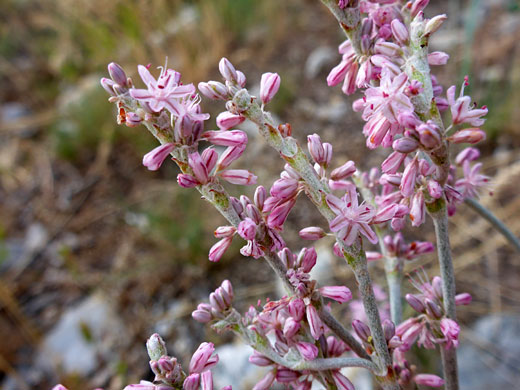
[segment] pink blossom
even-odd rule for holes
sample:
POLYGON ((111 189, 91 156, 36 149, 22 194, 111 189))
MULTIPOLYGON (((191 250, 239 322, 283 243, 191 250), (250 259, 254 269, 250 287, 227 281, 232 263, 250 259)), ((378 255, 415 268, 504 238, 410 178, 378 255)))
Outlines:
POLYGON ((368 238, 371 243, 377 243, 377 237, 369 225, 375 214, 373 207, 364 203, 358 205, 358 195, 356 189, 352 189, 347 191, 344 197, 340 199, 331 194, 327 195, 326 200, 328 205, 337 216, 330 223, 330 229, 334 232, 338 233, 338 237, 348 246, 352 245, 360 232, 368 238))
POLYGON ((463 165, 464 178, 457 180, 455 184, 455 189, 461 194, 463 198, 473 198, 478 197, 478 189, 488 184, 489 180, 489 177, 480 173, 480 170, 483 164, 479 163, 475 164, 472 167, 470 162, 466 160, 463 165))
POLYGON ((261 78, 260 91, 260 97, 263 103, 266 104, 271 101, 277 92, 280 86, 280 80, 281 82, 280 76, 276 73, 268 73, 263 74, 261 78))
POLYGON ((340 303, 347 302, 352 299, 352 294, 350 290, 345 286, 325 286, 319 289, 319 290, 323 296, 334 300, 340 303))
POLYGON ((296 342, 296 347, 304 359, 305 360, 312 360, 316 358, 318 354, 318 348, 313 344, 306 342, 298 342, 297 344, 296 342))
POLYGON ((219 173, 220 177, 225 180, 232 184, 241 185, 252 185, 256 184, 257 176, 246 170, 238 169, 234 169, 230 170, 226 170, 219 173))
POLYGON ((190 362, 189 369, 190 373, 201 373, 211 368, 216 365, 219 359, 217 354, 212 356, 215 350, 213 343, 202 342, 193 355, 190 362))
POLYGON ((451 111, 453 124, 468 123, 473 126, 480 126, 486 121, 480 118, 488 113, 488 109, 485 107, 478 109, 474 108, 471 104, 471 98, 468 96, 464 96, 464 89, 467 84, 467 76, 461 89, 459 97, 455 100, 455 94, 456 88, 454 85, 447 90, 447 96, 451 111))
POLYGON ((158 112, 165 108, 173 114, 180 117, 185 111, 185 107, 176 99, 181 99, 195 93, 195 88, 193 84, 183 85, 180 84, 180 74, 170 69, 162 68, 160 76, 157 80, 152 76, 146 67, 139 65, 138 71, 143 81, 146 85, 148 89, 130 89, 130 95, 136 99, 148 103, 150 107, 153 111, 158 112))
POLYGON ((433 387, 440 387, 444 385, 444 380, 441 378, 435 375, 431 374, 418 374, 413 378, 415 383, 418 385, 423 385, 433 387))
POLYGON ((445 349, 449 349, 458 346, 459 342, 458 338, 460 330, 460 326, 454 321, 448 318, 443 318, 440 323, 440 327, 442 332, 446 339, 445 349))

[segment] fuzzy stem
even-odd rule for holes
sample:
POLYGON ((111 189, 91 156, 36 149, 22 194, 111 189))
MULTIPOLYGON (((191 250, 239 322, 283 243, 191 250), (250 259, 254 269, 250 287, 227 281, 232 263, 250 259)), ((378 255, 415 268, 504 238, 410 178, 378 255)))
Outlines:
MULTIPOLYGON (((443 304, 447 317, 456 321, 455 290, 455 279, 448 230, 448 218, 445 200, 442 199, 436 202, 435 207, 428 205, 428 210, 433 220, 435 229, 439 261, 442 280, 443 304)), ((459 390, 458 380, 457 363, 456 348, 447 349, 441 348, 441 355, 443 366, 445 385, 445 390, 459 390)))
POLYGON ((518 237, 496 216, 491 211, 476 200, 471 198, 465 200, 466 204, 475 211, 482 217, 488 221, 495 229, 501 233, 518 252, 520 252, 520 241, 518 237))
POLYGON ((385 257, 385 272, 388 285, 391 316, 392 321, 397 325, 402 322, 402 299, 401 286, 403 278, 403 265, 401 259, 393 257, 385 257))
MULTIPOLYGON (((296 170, 307 185, 306 192, 309 198, 324 217, 330 223, 336 216, 327 204, 325 199, 330 190, 325 182, 321 181, 305 153, 293 137, 282 137, 276 125, 268 113, 263 112, 259 104, 249 94, 244 88, 235 94, 233 101, 239 112, 258 126, 259 132, 269 145, 274 148, 291 167, 296 170)), ((345 245, 344 241, 336 237, 345 259, 353 271, 358 282, 360 294, 362 298, 367 316, 368 323, 374 342, 378 363, 381 369, 392 370, 392 362, 382 328, 378 309, 367 267, 367 263, 365 253, 362 247, 362 242, 361 238, 350 247, 345 245)))

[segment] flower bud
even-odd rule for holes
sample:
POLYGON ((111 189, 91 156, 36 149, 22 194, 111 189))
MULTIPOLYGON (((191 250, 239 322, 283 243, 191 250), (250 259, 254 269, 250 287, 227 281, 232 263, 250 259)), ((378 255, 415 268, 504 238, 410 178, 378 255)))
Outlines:
POLYGON ((194 152, 189 154, 188 159, 188 166, 192 169, 194 177, 198 180, 199 183, 203 184, 207 183, 209 179, 207 167, 205 165, 202 158, 198 152, 194 152))
POLYGON ((273 364, 273 361, 272 361, 265 356, 255 350, 253 350, 253 354, 248 358, 249 362, 253 364, 261 367, 265 367, 273 364))
MULTIPOLYGON (((115 84, 113 80, 106 78, 101 78, 100 81, 101 86, 112 96, 116 96, 117 95, 115 91, 114 90, 114 86, 115 84)), ((59 386, 61 385, 56 385, 59 386)))
POLYGON ((308 141, 308 149, 311 156, 314 160, 316 163, 320 164, 324 162, 325 153, 321 139, 319 135, 318 134, 314 134, 307 137, 308 141))
POLYGON ((148 169, 153 171, 158 170, 164 161, 175 147, 175 145, 171 143, 165 143, 165 144, 158 146, 148 153, 143 157, 143 165, 147 167, 148 169))
POLYGON ((405 298, 409 305, 416 311, 420 313, 424 313, 425 309, 425 308, 421 300, 414 295, 412 294, 406 294, 405 298))
POLYGON ((411 203, 410 214, 410 218, 412 222, 412 226, 420 226, 424 222, 425 218, 425 208, 424 195, 422 191, 419 191, 413 195, 411 203))
POLYGON ((466 143, 475 144, 485 139, 487 134, 479 128, 467 128, 469 129, 460 130, 447 139, 454 143, 466 143))
POLYGON ((326 236, 326 234, 324 230, 319 227, 310 227, 300 230, 299 235, 302 239, 314 241, 312 240, 318 240, 326 236))
POLYGON ((296 298, 291 300, 288 307, 289 312, 291 316, 292 317, 293 317, 295 321, 300 321, 302 320, 305 313, 305 306, 304 302, 300 299, 296 298))
POLYGON ((237 73, 234 67, 230 61, 226 58, 224 57, 220 60, 219 65, 219 70, 224 79, 231 82, 236 81, 237 81, 237 73))
POLYGON ((447 18, 448 17, 444 14, 440 15, 438 15, 427 21, 425 27, 424 32, 425 36, 429 36, 430 35, 437 31, 442 25, 447 18))
POLYGON ((347 302, 352 299, 352 294, 350 290, 345 286, 325 286, 319 289, 319 290, 323 296, 334 300, 340 303, 347 302))
POLYGON ((447 64, 448 61, 450 56, 446 53, 445 52, 435 51, 437 52, 433 52, 429 53, 427 57, 429 65, 433 65, 434 66, 439 65, 443 65, 447 64))
POLYGON ((260 91, 260 98, 265 105, 272 100, 272 99, 278 91, 280 86, 280 80, 281 82, 280 76, 276 73, 264 73, 261 78, 260 91))
POLYGON ((225 252, 229 247, 231 244, 232 240, 232 236, 224 238, 223 239, 219 241, 210 248, 209 255, 209 260, 213 262, 218 262, 222 257, 225 252))
POLYGON ((108 66, 108 71, 113 81, 122 87, 127 87, 127 79, 128 81, 126 74, 122 68, 121 66, 114 62, 110 62, 108 66))
POLYGON ((257 176, 246 170, 238 169, 232 169, 230 170, 226 170, 219 173, 220 177, 225 180, 232 184, 239 185, 252 185, 256 184, 257 180, 257 176))
POLYGON ((336 370, 332 372, 333 379, 336 386, 338 390, 355 390, 355 388, 351 381, 337 370, 336 370))
POLYGON ((386 173, 391 174, 395 174, 398 170, 402 163, 406 157, 406 154, 401 153, 394 151, 384 160, 381 166, 383 172, 386 173))
POLYGON ((462 294, 457 294, 455 297, 455 304, 458 305, 469 305, 472 301, 472 296, 468 293, 460 293, 462 294))
POLYGON ((199 389, 200 379, 200 374, 198 373, 193 373, 187 377, 183 383, 183 390, 197 390, 199 389))
POLYGON ((239 223, 237 232, 243 239, 248 240, 252 240, 255 238, 257 226, 254 221, 250 218, 247 218, 239 223))
POLYGON ((418 385, 423 385, 433 387, 439 387, 443 386, 445 382, 444 381, 443 379, 435 375, 431 374, 418 374, 413 378, 415 383, 418 385))
POLYGON ((354 330, 359 337, 362 341, 368 342, 369 338, 371 334, 369 327, 361 321, 359 320, 355 320, 352 322, 352 326, 354 330))
POLYGON ((304 360, 313 360, 317 357, 318 353, 318 348, 313 344, 306 342, 298 342, 297 344, 296 342, 296 347, 302 356, 304 360))
POLYGON ((247 144, 248 138, 245 132, 238 130, 234 130, 228 131, 223 130, 219 131, 207 131, 202 134, 202 138, 203 138, 215 145, 226 146, 239 146, 247 144))
POLYGON ((238 85, 242 88, 244 88, 246 84, 246 77, 243 72, 242 72, 238 70, 236 72, 237 76, 237 80, 236 80, 238 85))
POLYGON ((186 174, 178 174, 177 179, 178 184, 182 187, 185 188, 193 188, 200 184, 198 180, 194 177, 192 175, 186 174))
POLYGON ((405 197, 410 197, 414 193, 417 175, 418 173, 419 163, 417 155, 406 167, 403 173, 402 179, 400 187, 401 194, 405 197))
POLYGON ((210 172, 211 172, 215 166, 219 157, 217 152, 212 148, 207 148, 202 152, 201 157, 209 173, 210 172))
POLYGON ((313 248, 303 248, 300 252, 298 259, 299 266, 303 269, 303 271, 307 273, 310 272, 315 265, 316 264, 317 256, 316 250, 313 248))
POLYGON ((241 157, 246 148, 245 144, 237 146, 230 146, 221 154, 219 159, 217 163, 217 171, 225 169, 234 161, 241 157))
POLYGON ((332 69, 327 77, 327 84, 331 87, 336 85, 342 82, 351 64, 350 60, 349 62, 344 60, 339 64, 332 69))
POLYGON ((332 171, 330 176, 332 180, 336 181, 345 179, 353 175, 356 171, 355 163, 352 161, 347 161, 346 163, 332 171))
POLYGON ((164 341, 159 334, 155 333, 147 340, 146 345, 147 349, 150 359, 154 361, 158 361, 162 356, 167 355, 166 345, 164 341))
POLYGON ((442 317, 442 309, 435 302, 428 298, 426 298, 425 301, 425 305, 427 314, 432 317, 438 319, 442 317))
POLYGON ((301 326, 299 322, 295 321, 293 317, 288 317, 284 324, 283 331, 285 337, 289 339, 291 338, 297 333, 301 326))
POLYGON ((210 322, 211 321, 213 317, 211 311, 211 306, 207 304, 203 303, 202 303, 197 306, 197 309, 192 312, 192 318, 199 322, 204 323, 210 322))
POLYGON ((417 16, 419 12, 423 11, 425 9, 429 2, 429 0, 415 0, 412 5, 411 10, 411 14, 412 18, 416 18, 414 17, 417 16))
POLYGON ((315 307, 311 304, 306 306, 306 315, 312 337, 317 340, 323 335, 324 331, 324 326, 319 316, 315 307))
POLYGON ((272 370, 265 375, 263 379, 262 379, 257 383, 255 385, 252 390, 269 390, 275 379, 275 372, 272 370))
POLYGON ((456 157, 455 161, 457 165, 463 165, 464 161, 473 161, 479 158, 480 157, 480 153, 478 149, 470 147, 468 147, 461 151, 456 157))
POLYGON ((244 116, 240 115, 233 114, 227 111, 226 111, 219 114, 216 119, 216 123, 220 130, 227 130, 240 124, 245 121, 246 118, 244 116))
POLYGON ((394 19, 391 23, 391 27, 394 38, 402 45, 406 45, 409 39, 409 35, 407 27, 400 21, 398 19, 394 19))
POLYGON ((418 148, 419 144, 415 139, 407 137, 403 137, 395 140, 392 145, 392 148, 396 151, 402 153, 410 153, 414 151, 418 148))
POLYGON ((395 327, 394 323, 390 320, 389 319, 385 319, 382 324, 384 334, 387 341, 391 341, 390 340, 395 334, 395 327))
POLYGON ((229 92, 227 87, 223 84, 219 82, 215 81, 210 81, 208 82, 199 82, 198 87, 199 91, 205 96, 213 100, 226 100, 229 96, 229 92))

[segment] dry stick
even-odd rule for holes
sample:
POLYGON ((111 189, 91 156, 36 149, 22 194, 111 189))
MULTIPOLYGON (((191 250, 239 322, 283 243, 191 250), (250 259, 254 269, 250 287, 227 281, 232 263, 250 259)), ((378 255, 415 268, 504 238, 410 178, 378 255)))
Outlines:
MULTIPOLYGON (((309 198, 329 223, 336 217, 326 202, 325 198, 330 191, 327 185, 321 181, 309 160, 295 139, 291 137, 282 137, 270 115, 264 112, 254 98, 250 96, 247 90, 243 89, 235 94, 233 100, 236 110, 257 125, 260 134, 281 156, 300 176, 307 185, 306 191, 309 198)), ((388 389, 398 389, 399 387, 392 375, 392 359, 388 350, 387 344, 383 331, 376 301, 367 267, 367 263, 365 253, 362 247, 362 241, 360 237, 350 248, 340 239, 336 237, 345 259, 354 272, 362 299, 373 339, 378 367, 389 371, 389 377, 384 379, 383 385, 388 389)))
MULTIPOLYGON (((214 181, 196 187, 203 197, 213 205, 224 217, 227 221, 237 228, 241 220, 231 204, 230 197, 216 178, 214 181)), ((344 342, 359 356, 366 359, 370 357, 366 352, 363 347, 341 323, 326 310, 320 309, 318 313, 323 322, 344 342)), ((266 261, 283 283, 285 289, 290 294, 294 293, 294 288, 289 281, 286 275, 286 269, 283 263, 277 254, 270 251, 263 256, 266 261)), ((183 172, 188 172, 187 155, 188 149, 176 149, 172 153, 177 163, 183 172)), ((146 124, 147 129, 162 143, 168 142, 153 126, 146 124)), ((267 244, 263 246, 270 247, 267 244)), ((320 300, 320 307, 322 305, 320 300)))
POLYGON ((487 208, 485 207, 476 200, 471 198, 469 198, 464 201, 469 207, 475 211, 482 217, 488 221, 493 227, 501 233, 518 252, 520 252, 520 241, 512 231, 497 217, 487 208))

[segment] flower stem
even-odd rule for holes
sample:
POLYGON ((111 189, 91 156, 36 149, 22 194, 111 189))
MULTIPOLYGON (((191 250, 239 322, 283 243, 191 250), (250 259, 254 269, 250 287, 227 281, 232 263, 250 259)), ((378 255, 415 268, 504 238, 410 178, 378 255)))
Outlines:
MULTIPOLYGON (((435 208, 428 204, 428 210, 433 220, 435 229, 439 261, 442 280, 443 304, 447 317, 456 321, 455 290, 455 279, 448 230, 448 218, 445 199, 438 200, 435 208)), ((446 390, 459 390, 458 379, 456 348, 447 349, 441 348, 441 356, 443 364, 443 370, 446 390)))
POLYGON ((481 216, 485 219, 497 230, 502 234, 517 251, 520 252, 520 240, 502 221, 487 208, 480 203, 476 200, 471 198, 465 200, 466 204, 475 211, 481 216))
POLYGON ((397 325, 402 322, 402 299, 401 286, 403 278, 403 269, 402 260, 398 258, 385 256, 385 271, 389 292, 389 296, 391 316, 392 321, 397 325))

